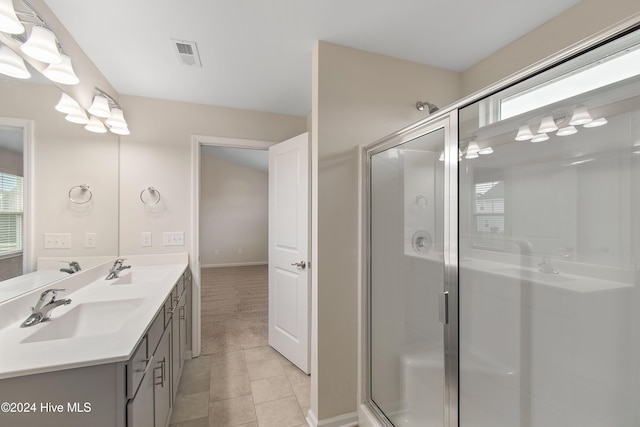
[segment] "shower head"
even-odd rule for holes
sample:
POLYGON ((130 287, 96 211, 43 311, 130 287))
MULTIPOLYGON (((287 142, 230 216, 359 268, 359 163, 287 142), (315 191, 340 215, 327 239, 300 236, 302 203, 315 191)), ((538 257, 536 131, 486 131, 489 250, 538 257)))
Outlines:
POLYGON ((435 105, 427 101, 423 102, 424 101, 417 101, 416 106, 417 110, 421 111, 425 111, 425 106, 428 110, 429 114, 431 114, 437 111, 438 111, 439 108, 435 105))

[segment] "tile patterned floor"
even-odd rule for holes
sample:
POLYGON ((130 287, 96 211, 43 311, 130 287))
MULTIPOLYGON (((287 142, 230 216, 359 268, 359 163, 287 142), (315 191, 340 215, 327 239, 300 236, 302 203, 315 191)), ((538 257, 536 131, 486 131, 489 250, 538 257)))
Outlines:
POLYGON ((310 405, 310 378, 267 344, 268 310, 267 266, 210 268, 202 270, 202 355, 185 363, 170 423, 170 427, 306 427, 305 417, 310 405))

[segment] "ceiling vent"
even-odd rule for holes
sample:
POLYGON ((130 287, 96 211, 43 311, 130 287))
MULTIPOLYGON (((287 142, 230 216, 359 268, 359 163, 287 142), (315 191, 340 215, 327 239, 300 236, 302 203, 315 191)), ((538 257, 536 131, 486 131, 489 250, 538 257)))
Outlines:
POLYGON ((172 46, 174 52, 178 61, 178 63, 183 65, 201 67, 201 62, 198 51, 196 43, 192 41, 179 40, 175 39, 170 39, 172 46))

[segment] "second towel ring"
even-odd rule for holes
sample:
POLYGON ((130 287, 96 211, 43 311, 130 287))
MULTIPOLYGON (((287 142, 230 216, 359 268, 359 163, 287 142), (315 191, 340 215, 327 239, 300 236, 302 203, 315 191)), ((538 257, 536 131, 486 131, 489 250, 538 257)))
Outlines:
POLYGON ((68 196, 69 200, 75 204, 85 204, 89 202, 92 198, 92 193, 89 186, 85 184, 80 185, 72 186, 69 191, 68 196), (86 197, 86 193, 88 193, 88 198, 86 197), (79 192, 77 195, 73 194, 79 192))
POLYGON ((151 206, 155 205, 159 203, 161 199, 161 195, 159 191, 153 187, 149 187, 141 191, 140 196, 142 203, 146 205, 151 206))

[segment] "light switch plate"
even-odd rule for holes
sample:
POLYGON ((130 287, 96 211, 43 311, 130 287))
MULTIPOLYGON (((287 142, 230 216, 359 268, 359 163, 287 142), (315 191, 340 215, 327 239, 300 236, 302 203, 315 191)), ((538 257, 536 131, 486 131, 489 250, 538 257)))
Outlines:
POLYGON ((97 244, 97 237, 96 233, 85 233, 84 238, 85 236, 85 245, 84 243, 85 248, 96 248, 97 244))
POLYGON ((152 245, 152 233, 150 232, 141 232, 141 247, 151 247, 152 245))
POLYGON ((184 232, 163 232, 163 246, 184 246, 184 232))
POLYGON ((71 248, 71 237, 70 233, 44 233, 44 249, 66 249, 71 248))

